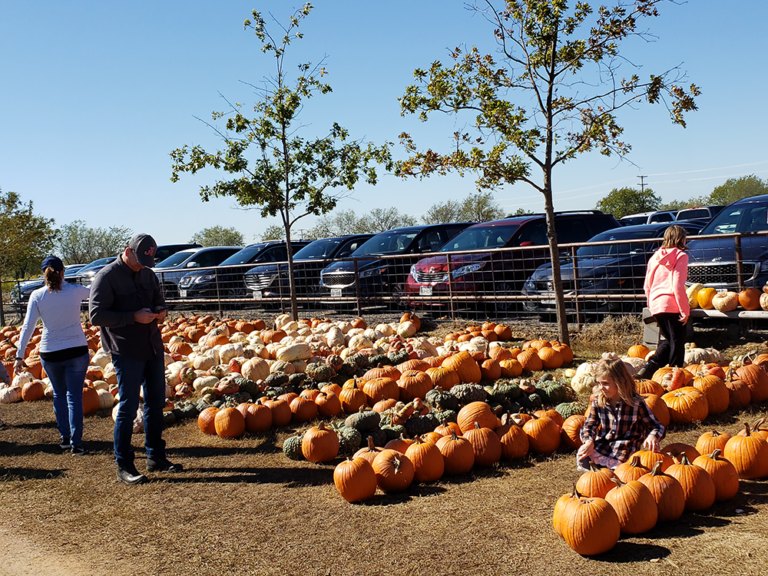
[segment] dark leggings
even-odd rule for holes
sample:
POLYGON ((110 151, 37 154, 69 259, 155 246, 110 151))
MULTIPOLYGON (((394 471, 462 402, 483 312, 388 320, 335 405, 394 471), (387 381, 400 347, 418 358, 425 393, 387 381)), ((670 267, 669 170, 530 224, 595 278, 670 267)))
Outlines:
POLYGON ((679 313, 661 313, 653 315, 657 321, 661 334, 665 339, 661 340, 655 353, 649 360, 649 364, 653 365, 657 369, 667 365, 675 367, 684 367, 686 331, 686 326, 681 323, 679 313))

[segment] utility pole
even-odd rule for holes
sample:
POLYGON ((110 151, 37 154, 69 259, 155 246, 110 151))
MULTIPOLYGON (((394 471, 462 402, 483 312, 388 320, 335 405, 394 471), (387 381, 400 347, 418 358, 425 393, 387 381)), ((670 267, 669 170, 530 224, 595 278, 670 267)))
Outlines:
POLYGON ((648 177, 646 176, 648 175, 641 175, 637 177, 639 177, 640 178, 641 194, 644 190, 644 178, 648 177))

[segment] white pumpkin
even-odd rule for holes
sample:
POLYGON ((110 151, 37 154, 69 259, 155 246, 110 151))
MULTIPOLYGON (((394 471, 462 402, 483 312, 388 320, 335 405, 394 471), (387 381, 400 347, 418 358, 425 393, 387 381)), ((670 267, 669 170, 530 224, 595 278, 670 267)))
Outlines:
POLYGON ((626 356, 621 358, 621 359, 631 376, 634 378, 638 371, 643 368, 646 364, 645 360, 641 358, 631 357, 626 356))
POLYGON ((288 314, 281 314, 275 318, 275 326, 279 329, 284 329, 283 327, 293 321, 292 317, 288 314))
POLYGON ((595 373, 598 363, 596 362, 586 362, 578 366, 576 372, 571 381, 571 386, 577 394, 589 393, 596 382, 595 379, 595 373))
POLYGON ((306 360, 310 358, 312 353, 311 347, 305 343, 295 343, 278 349, 276 355, 276 359, 291 362, 298 360, 306 360))
POLYGON ((255 381, 262 380, 268 377, 270 373, 270 367, 267 361, 260 357, 254 357, 241 366, 241 373, 243 377, 255 381))
POLYGON ((214 350, 218 350, 219 362, 221 364, 227 364, 232 358, 244 355, 243 354, 243 346, 239 343, 230 343, 215 347, 214 350))
POLYGON ((699 307, 698 300, 697 296, 699 291, 704 288, 704 285, 699 283, 694 283, 686 289, 686 293, 689 301, 689 305, 691 309, 695 309, 699 307))
POLYGON ((264 343, 257 332, 251 332, 248 336, 247 338, 248 342, 252 345, 259 345, 263 346, 265 344, 264 343))
POLYGON ((412 346, 414 350, 419 351, 424 351, 428 353, 428 356, 439 356, 438 350, 434 343, 425 337, 417 337, 409 340, 409 342, 412 346))
POLYGON ((394 332, 392 328, 389 324, 379 324, 374 328, 377 332, 381 333, 382 337, 387 337, 392 336, 394 332))
POLYGON ((98 366, 103 369, 111 362, 111 354, 107 353, 107 352, 100 348, 94 355, 90 360, 90 364, 98 366))
POLYGON ((51 399, 53 398, 54 392, 52 384, 48 381, 45 386, 45 388, 44 393, 46 398, 51 399))
POLYGON ((340 328, 334 326, 326 332, 326 337, 325 341, 329 347, 333 348, 336 346, 343 346, 345 342, 344 334, 340 328))
POLYGON ((350 349, 359 350, 365 348, 369 348, 373 346, 373 342, 369 339, 365 337, 361 332, 360 334, 354 335, 350 340, 348 346, 350 349))
POLYGON ((295 373, 295 367, 289 362, 281 360, 276 360, 270 367, 270 373, 281 372, 288 375, 295 373))
POLYGON ((99 405, 100 409, 105 409, 110 408, 114 405, 115 401, 114 396, 110 393, 108 389, 96 389, 99 397, 99 405))
POLYGON ((291 362, 291 363, 294 368, 294 373, 305 373, 308 363, 306 360, 295 360, 291 362))
POLYGON ((713 307, 722 313, 734 311, 739 305, 738 294, 734 292, 729 291, 727 292, 719 292, 715 294, 712 300, 713 307))
POLYGON ((200 394, 203 389, 209 387, 215 387, 219 383, 219 379, 214 376, 202 376, 194 379, 192 386, 196 393, 200 394))
POLYGON ((172 363, 174 362, 173 356, 170 354, 166 352, 165 354, 164 352, 164 364, 166 367, 172 363))
POLYGON ((248 342, 247 335, 241 332, 239 332, 230 337, 230 343, 235 343, 242 344, 246 342, 248 342))
POLYGON ((17 386, 15 384, 0 390, 0 404, 7 404, 19 402, 22 400, 21 393, 21 387, 17 386))
POLYGON ((716 363, 720 364, 724 362, 722 354, 717 350, 713 348, 700 348, 693 346, 694 347, 686 348, 684 362, 687 365, 706 363, 716 363))
POLYGON ((109 390, 109 385, 106 381, 102 380, 97 380, 93 382, 93 389, 94 387, 97 391, 100 390, 109 390))
POLYGON ((30 373, 26 371, 24 371, 15 375, 12 381, 12 386, 19 387, 20 389, 26 384, 34 380, 34 376, 30 373))
POLYGON ((397 333, 400 337, 404 338, 408 338, 414 335, 417 331, 416 325, 413 322, 407 321, 400 324, 397 329, 397 333))
POLYGON ((193 367, 197 370, 208 370, 217 364, 216 360, 215 355, 212 350, 203 354, 197 355, 192 361, 193 367))

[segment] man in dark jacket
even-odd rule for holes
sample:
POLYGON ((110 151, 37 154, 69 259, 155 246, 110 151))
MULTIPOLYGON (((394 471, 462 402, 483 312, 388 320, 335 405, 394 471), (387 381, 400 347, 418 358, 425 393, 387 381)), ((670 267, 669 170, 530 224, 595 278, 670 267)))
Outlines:
POLYGON ((145 234, 137 234, 131 239, 123 252, 96 275, 91 287, 89 310, 91 323, 101 327, 101 346, 111 354, 118 380, 119 404, 114 431, 114 447, 118 480, 127 484, 139 484, 146 481, 146 477, 138 472, 134 464, 134 454, 131 442, 133 427, 139 404, 141 386, 144 385, 144 428, 148 471, 178 472, 183 466, 167 461, 163 436, 163 408, 165 403, 164 348, 157 322, 165 319, 166 308, 157 277, 149 268, 154 265, 154 253, 157 247, 153 238, 145 234))

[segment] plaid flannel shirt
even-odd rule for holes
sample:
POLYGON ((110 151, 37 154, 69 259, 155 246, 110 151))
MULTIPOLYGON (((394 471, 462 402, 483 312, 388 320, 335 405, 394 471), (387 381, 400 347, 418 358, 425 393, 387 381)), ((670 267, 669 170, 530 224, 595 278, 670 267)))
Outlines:
POLYGON ((596 452, 604 456, 614 458, 625 463, 633 453, 640 449, 644 441, 648 435, 655 435, 659 441, 665 436, 665 428, 658 421, 643 399, 637 394, 635 405, 627 405, 621 398, 616 406, 612 407, 608 404, 604 407, 599 406, 593 401, 580 435, 583 442, 592 439, 595 443, 594 448, 596 452))

